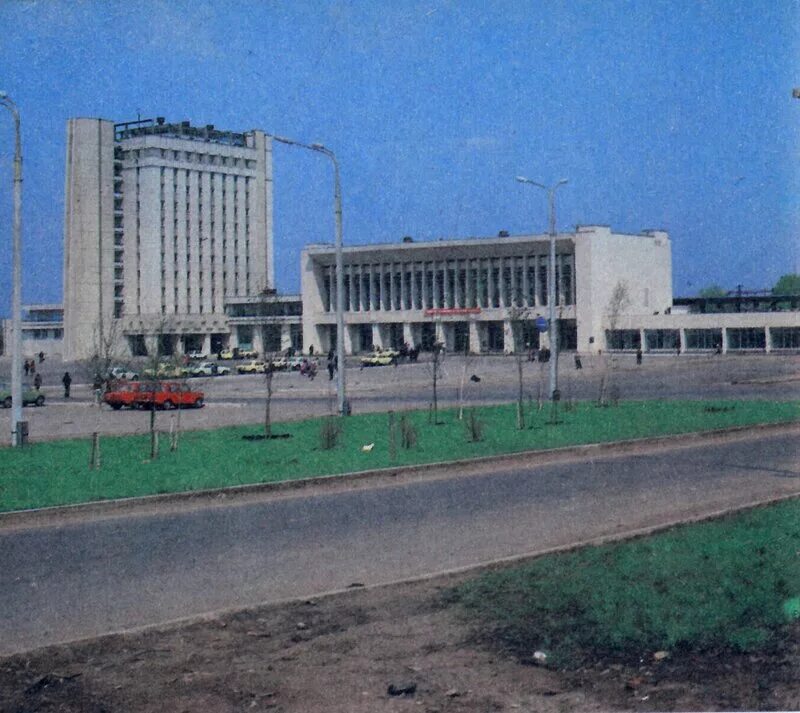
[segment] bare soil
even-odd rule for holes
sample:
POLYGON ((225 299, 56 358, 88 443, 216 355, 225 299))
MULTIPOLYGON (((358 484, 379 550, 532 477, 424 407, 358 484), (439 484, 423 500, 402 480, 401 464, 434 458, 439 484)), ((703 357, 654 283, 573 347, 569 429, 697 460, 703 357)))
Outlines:
POLYGON ((407 711, 438 713, 532 710, 544 712, 626 710, 800 710, 800 625, 787 630, 783 641, 767 654, 751 656, 720 652, 703 656, 674 652, 657 662, 651 652, 643 652, 640 661, 621 663, 602 659, 577 671, 559 671, 535 664, 533 658, 518 660, 496 649, 492 641, 479 637, 456 604, 448 603, 447 591, 464 576, 372 589, 354 588, 345 594, 288 604, 267 606, 192 622, 50 647, 0 660, 0 712, 188 712, 269 711, 289 713, 375 713, 407 711))

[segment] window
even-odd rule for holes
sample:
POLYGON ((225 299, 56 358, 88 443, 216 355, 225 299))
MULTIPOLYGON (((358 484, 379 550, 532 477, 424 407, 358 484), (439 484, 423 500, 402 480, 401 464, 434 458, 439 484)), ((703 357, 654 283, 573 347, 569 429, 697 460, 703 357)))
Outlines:
POLYGON ((762 328, 731 328, 727 330, 728 350, 751 349, 765 349, 765 330, 762 328))
POLYGON ((721 329, 685 329, 684 336, 686 341, 685 348, 688 350, 713 350, 722 344, 722 333, 721 329))
POLYGON ((800 349, 800 327, 787 327, 785 328, 770 328, 770 335, 771 347, 774 349, 800 349))
POLYGON ((606 330, 606 345, 608 350, 635 350, 641 347, 640 331, 636 330, 606 330))

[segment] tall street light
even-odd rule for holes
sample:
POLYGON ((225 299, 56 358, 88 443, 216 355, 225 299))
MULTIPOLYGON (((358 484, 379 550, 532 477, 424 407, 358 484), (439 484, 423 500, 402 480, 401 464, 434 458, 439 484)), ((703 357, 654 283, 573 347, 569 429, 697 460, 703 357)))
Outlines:
POLYGON ((548 193, 549 215, 549 246, 550 250, 547 285, 549 313, 549 328, 548 333, 551 353, 549 363, 550 398, 554 400, 558 387, 557 361, 558 357, 558 334, 555 309, 555 276, 556 242, 555 194, 557 189, 568 182, 568 179, 562 179, 550 187, 521 176, 517 176, 516 180, 521 183, 528 184, 544 190, 548 193))
POLYGON ((334 196, 335 232, 336 290, 336 316, 337 334, 336 345, 337 367, 337 408, 339 415, 344 416, 350 412, 346 399, 345 390, 344 319, 343 255, 342 220, 342 204, 339 165, 334 152, 319 143, 307 144, 280 136, 271 136, 276 141, 289 145, 302 147, 325 155, 332 161, 334 170, 334 196))
POLYGON ((0 91, 0 104, 10 111, 13 117, 15 130, 15 139, 13 191, 13 228, 12 232, 13 250, 13 285, 12 308, 12 351, 11 384, 12 407, 11 418, 11 446, 21 445, 21 435, 18 430, 22 417, 21 318, 21 212, 22 166, 20 123, 19 113, 15 104, 5 91, 0 91))

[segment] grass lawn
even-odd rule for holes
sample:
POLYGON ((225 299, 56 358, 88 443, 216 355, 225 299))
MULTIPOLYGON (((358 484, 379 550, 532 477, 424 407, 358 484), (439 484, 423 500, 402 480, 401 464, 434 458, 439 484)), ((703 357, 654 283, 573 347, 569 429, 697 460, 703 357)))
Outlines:
MULTIPOLYGON (((400 434, 396 433, 394 454, 391 449, 387 414, 354 415, 344 420, 342 436, 336 448, 322 449, 320 435, 322 419, 276 424, 272 432, 290 434, 290 438, 248 442, 243 436, 260 432, 256 425, 183 433, 178 451, 170 453, 167 435, 161 435, 161 457, 149 461, 149 436, 110 436, 101 438, 102 468, 89 470, 91 439, 44 442, 17 449, 0 449, 0 512, 116 498, 287 480, 393 466, 445 461, 521 451, 715 429, 758 423, 786 422, 800 419, 800 405, 796 402, 735 401, 621 402, 617 407, 599 408, 589 403, 578 403, 573 410, 560 412, 560 424, 548 425, 549 411, 527 413, 527 428, 516 430, 516 405, 489 406, 474 409, 484 434, 479 442, 468 442, 464 422, 456 419, 456 410, 440 411, 440 425, 431 425, 427 412, 404 412, 416 431, 417 441, 413 448, 402 448, 400 434), (367 444, 375 444, 367 453, 361 449, 367 444)), ((168 428, 168 417, 159 414, 159 427, 168 428)))
POLYGON ((661 534, 619 544, 587 548, 569 553, 543 557, 525 566, 489 574, 465 584, 452 592, 453 599, 463 605, 484 639, 520 657, 530 657, 537 649, 547 653, 548 661, 569 669, 601 657, 651 661, 654 651, 700 651, 723 648, 751 652, 770 645, 783 625, 800 618, 800 501, 794 500, 701 524, 681 526, 661 534))

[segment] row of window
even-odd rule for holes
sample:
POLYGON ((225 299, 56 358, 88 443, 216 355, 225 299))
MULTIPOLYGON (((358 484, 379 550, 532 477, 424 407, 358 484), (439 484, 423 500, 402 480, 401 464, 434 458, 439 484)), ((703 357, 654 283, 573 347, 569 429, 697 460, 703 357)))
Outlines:
MULTIPOLYGON (((640 330, 606 330, 606 347, 610 350, 634 350, 641 349, 649 351, 704 350, 714 350, 721 349, 723 345, 723 330, 720 328, 684 329, 685 344, 681 345, 680 331, 676 329, 644 330, 644 344, 642 344, 640 330)), ((766 350, 766 330, 762 328, 727 328, 725 332, 727 350, 766 350)), ((782 327, 769 329, 770 349, 800 349, 800 327, 782 327)))
POLYGON ((241 157, 227 156, 211 153, 207 153, 161 149, 153 147, 124 150, 117 154, 119 160, 138 160, 142 158, 155 158, 224 167, 254 169, 256 168, 256 160, 241 157))

